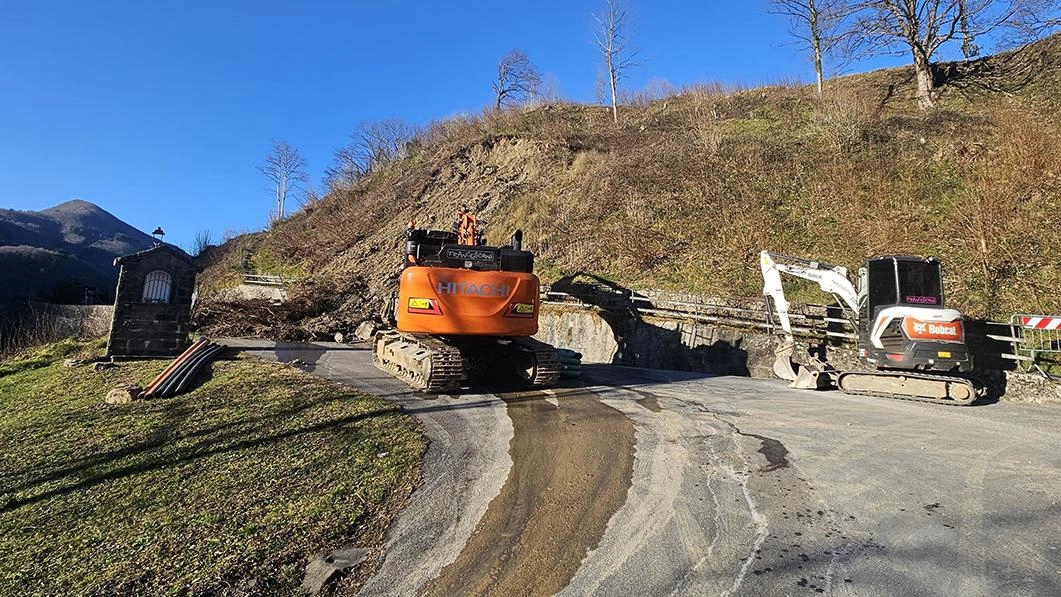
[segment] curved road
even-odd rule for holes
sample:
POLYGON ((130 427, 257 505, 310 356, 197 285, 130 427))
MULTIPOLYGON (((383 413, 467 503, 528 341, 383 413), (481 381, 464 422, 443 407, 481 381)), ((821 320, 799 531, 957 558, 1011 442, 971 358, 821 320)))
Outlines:
POLYGON ((431 443, 424 461, 424 482, 391 529, 382 565, 360 590, 360 595, 867 595, 1061 595, 1061 408, 1003 403, 963 408, 793 390, 771 381, 585 364, 579 384, 540 393, 471 388, 468 394, 425 399, 373 367, 367 349, 336 344, 284 345, 253 341, 225 341, 267 358, 302 361, 305 369, 398 402, 422 423, 431 443))

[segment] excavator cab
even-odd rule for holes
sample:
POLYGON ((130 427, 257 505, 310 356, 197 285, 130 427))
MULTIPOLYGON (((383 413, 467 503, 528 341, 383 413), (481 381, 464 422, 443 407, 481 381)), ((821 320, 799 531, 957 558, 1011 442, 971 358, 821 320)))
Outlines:
POLYGON ((961 313, 945 306, 942 279, 942 266, 938 259, 907 256, 884 256, 868 259, 860 271, 859 320, 868 324, 859 326, 860 353, 869 362, 881 368, 951 372, 968 372, 972 366, 965 340, 964 328, 961 313))
POLYGON ((866 321, 874 320, 881 309, 904 305, 932 307, 943 307, 944 303, 942 284, 942 265, 936 258, 923 259, 905 256, 888 256, 869 259, 859 271, 859 318, 866 321))

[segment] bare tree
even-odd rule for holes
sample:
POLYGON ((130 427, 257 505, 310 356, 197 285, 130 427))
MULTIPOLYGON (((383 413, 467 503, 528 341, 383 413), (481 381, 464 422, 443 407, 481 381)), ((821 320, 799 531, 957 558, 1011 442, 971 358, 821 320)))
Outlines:
POLYGON ((559 101, 562 97, 559 79, 554 75, 546 73, 543 77, 536 95, 536 101, 546 103, 559 101))
POLYGON ((1017 8, 1014 29, 1016 33, 1015 41, 1022 43, 1034 40, 1045 36, 1057 30, 1061 25, 1061 0, 1039 0, 1022 2, 1017 8))
POLYGON ((348 144, 335 151, 333 165, 325 171, 325 180, 329 187, 350 187, 360 178, 408 155, 410 148, 417 136, 417 128, 399 119, 386 119, 381 121, 363 121, 352 135, 348 144))
POLYGON ((917 84, 917 99, 924 109, 935 105, 936 82, 933 75, 933 64, 941 47, 953 41, 960 41, 963 53, 968 59, 980 52, 974 41, 979 37, 992 34, 1002 29, 1021 30, 1034 29, 1042 33, 1044 27, 1056 27, 1058 0, 867 0, 854 4, 860 12, 855 28, 856 33, 873 53, 911 53, 917 84))
POLYGON ((847 0, 771 0, 771 12, 788 18, 790 23, 789 33, 797 40, 798 44, 812 53, 816 73, 817 91, 820 97, 823 93, 824 71, 823 67, 824 57, 835 52, 851 31, 846 25, 856 10, 856 6, 847 0))
POLYGON ((303 192, 298 199, 298 204, 300 209, 307 210, 318 205, 322 199, 317 187, 313 182, 308 182, 303 192))
POLYGON ((366 170, 371 172, 407 156, 409 149, 409 144, 416 138, 416 129, 404 121, 392 118, 379 121, 369 121, 362 123, 359 134, 358 146, 360 155, 366 170))
POLYGON ((195 235, 193 241, 191 254, 194 256, 198 256, 204 252, 206 248, 214 244, 211 232, 209 229, 200 229, 195 235))
POLYGON ((495 93, 495 109, 500 110, 505 105, 522 103, 536 96, 541 82, 540 74, 523 51, 516 49, 507 53, 498 63, 497 76, 492 85, 495 93))
POLYGON ((628 46, 629 38, 627 34, 628 22, 628 13, 622 0, 605 0, 603 14, 593 16, 599 25, 595 33, 595 42, 603 57, 604 76, 610 93, 613 121, 618 123, 617 109, 618 93, 618 86, 628 70, 638 65, 636 60, 637 50, 628 46))
POLYGON ((361 161, 355 140, 351 142, 337 149, 333 157, 333 165, 325 170, 325 183, 329 189, 340 188, 349 189, 367 173, 361 161))
POLYGON ((305 161, 293 147, 285 141, 276 139, 273 143, 273 150, 258 170, 271 182, 277 205, 276 220, 283 219, 285 212, 285 205, 289 194, 297 193, 307 180, 305 161))

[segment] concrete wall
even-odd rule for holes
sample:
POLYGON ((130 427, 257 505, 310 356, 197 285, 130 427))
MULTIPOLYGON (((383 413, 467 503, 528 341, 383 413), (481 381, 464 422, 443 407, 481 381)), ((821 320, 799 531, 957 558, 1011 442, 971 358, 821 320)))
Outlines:
MULTIPOLYGON (((537 338, 554 345, 573 349, 582 353, 584 362, 617 364, 640 367, 694 371, 716 374, 773 378, 774 340, 768 333, 737 330, 687 320, 637 316, 632 312, 544 305, 539 321, 540 329, 537 338)), ((850 348, 827 348, 831 361, 845 363, 855 356, 850 348)), ((799 350, 810 348, 804 345, 799 350)))
POLYGON ((252 284, 241 284, 234 287, 217 291, 216 296, 211 296, 211 300, 228 301, 253 300, 260 299, 279 302, 286 301, 286 292, 284 288, 280 286, 272 286, 252 284))

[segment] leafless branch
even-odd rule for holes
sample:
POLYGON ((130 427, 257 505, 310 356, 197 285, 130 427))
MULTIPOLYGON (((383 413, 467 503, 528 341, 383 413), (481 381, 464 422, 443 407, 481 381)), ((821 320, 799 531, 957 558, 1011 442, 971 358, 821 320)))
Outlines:
POLYGON ((259 166, 259 171, 271 182, 277 204, 276 219, 283 219, 285 212, 286 199, 291 194, 300 192, 302 186, 307 180, 305 169, 306 165, 304 160, 292 146, 283 140, 274 140, 272 151, 265 161, 263 165, 259 166))
POLYGON ((868 53, 908 53, 912 57, 918 85, 917 97, 924 108, 934 105, 935 80, 931 69, 942 46, 960 40, 963 55, 969 59, 980 52, 976 40, 1005 29, 1031 35, 1041 35, 1061 25, 1059 0, 865 0, 852 3, 859 15, 854 27, 857 36, 863 42, 868 53))
POLYGON ((593 15, 598 24, 595 34, 595 44, 602 54, 604 65, 604 73, 610 93, 613 118, 614 122, 618 123, 617 106, 619 85, 629 69, 636 67, 641 63, 637 60, 638 49, 629 46, 628 25, 628 13, 623 0, 605 0, 604 10, 601 15, 593 15))
POLYGON ((499 110, 505 105, 518 104, 535 97, 538 93, 541 82, 540 74, 523 51, 516 49, 507 53, 498 64, 497 77, 493 83, 493 89, 495 93, 495 109, 499 110))
POLYGON ((852 53, 840 51, 853 32, 849 22, 857 11, 856 6, 847 0, 771 0, 770 12, 788 18, 790 24, 789 33, 796 39, 798 44, 810 52, 815 66, 818 95, 823 94, 824 66, 827 57, 837 64, 844 64, 850 57, 852 53))
POLYGON ((410 145, 414 142, 417 132, 414 127, 399 119, 387 119, 380 121, 365 121, 360 124, 358 130, 352 134, 350 143, 336 150, 333 160, 333 165, 325 170, 325 180, 329 187, 349 188, 360 178, 408 155, 410 145))

